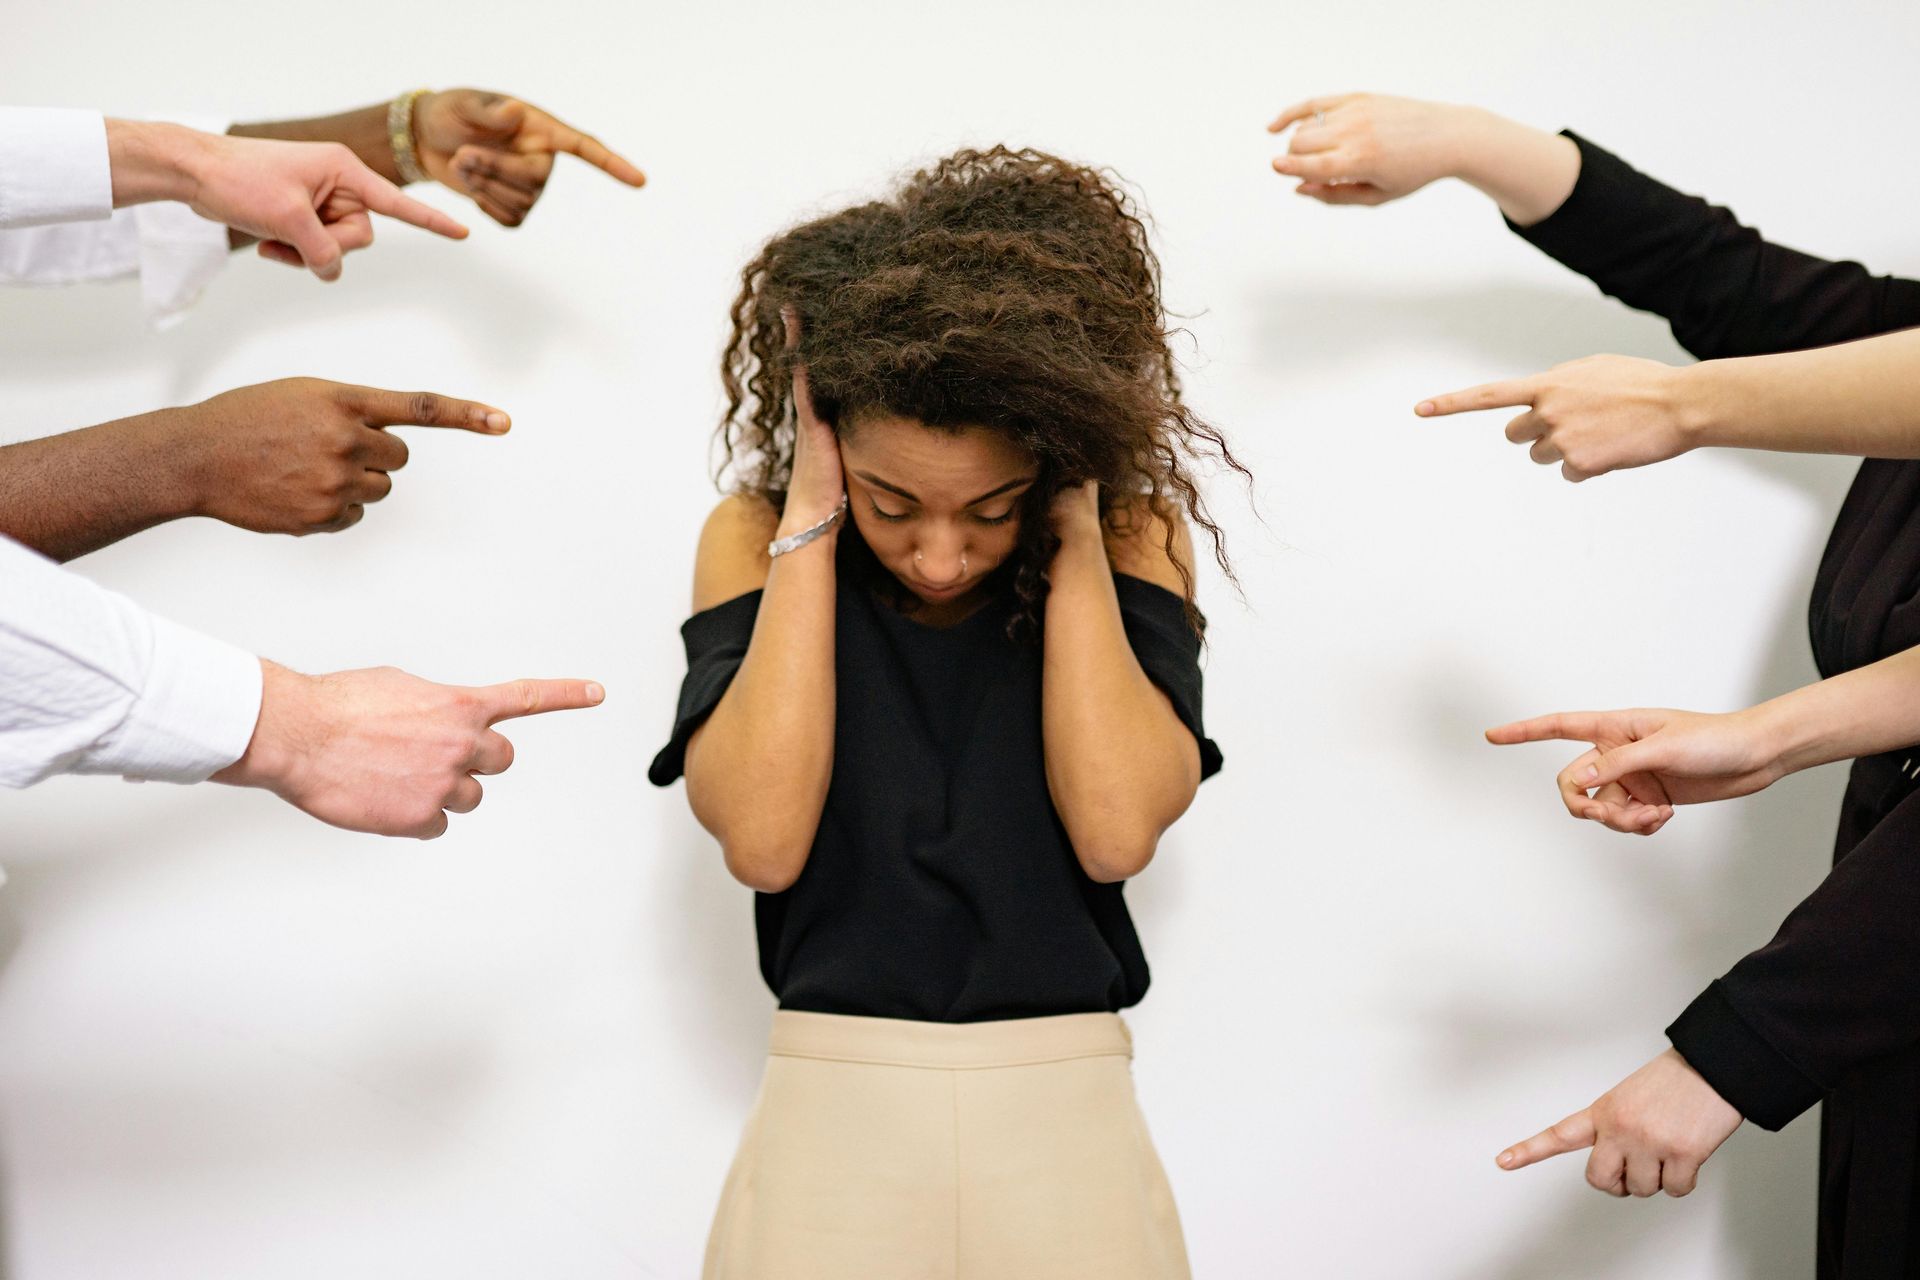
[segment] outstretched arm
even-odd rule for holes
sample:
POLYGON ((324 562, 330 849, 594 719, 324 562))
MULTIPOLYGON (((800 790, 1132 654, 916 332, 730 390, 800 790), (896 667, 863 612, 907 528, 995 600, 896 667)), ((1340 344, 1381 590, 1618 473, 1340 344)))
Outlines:
POLYGON ((199 404, 156 412, 0 448, 0 532, 58 561, 70 560, 162 522, 202 514, 257 532, 305 533, 338 531, 359 522, 366 504, 383 500, 408 458, 408 446, 386 428, 403 424, 448 427, 494 435, 508 429, 507 415, 486 405, 430 394, 387 391, 308 379, 289 379, 231 391, 199 404))
POLYGON ((1472 108, 1366 94, 1344 94, 1302 102, 1281 115, 1269 128, 1295 130, 1290 151, 1273 162, 1279 172, 1302 179, 1301 193, 1331 204, 1381 204, 1442 178, 1456 177, 1491 195, 1522 237, 1628 305, 1666 317, 1680 345, 1701 359, 1774 353, 1845 341, 1920 324, 1920 282, 1871 274, 1858 263, 1824 260, 1768 241, 1726 209, 1668 187, 1576 134, 1550 135, 1472 108))

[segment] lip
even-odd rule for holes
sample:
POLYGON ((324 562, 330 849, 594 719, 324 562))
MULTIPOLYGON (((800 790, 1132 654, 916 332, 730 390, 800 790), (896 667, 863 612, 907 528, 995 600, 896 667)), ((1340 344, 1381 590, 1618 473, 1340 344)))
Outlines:
POLYGON ((916 594, 927 600, 939 600, 952 598, 963 593, 970 585, 963 581, 944 587, 936 588, 910 579, 907 584, 916 594))

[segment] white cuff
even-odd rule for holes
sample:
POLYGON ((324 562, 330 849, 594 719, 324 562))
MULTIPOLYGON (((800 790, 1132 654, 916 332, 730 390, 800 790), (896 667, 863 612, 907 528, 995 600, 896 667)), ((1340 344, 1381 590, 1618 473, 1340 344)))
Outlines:
POLYGON ((110 740, 102 743, 87 762, 84 772, 117 774, 134 779, 196 783, 238 760, 248 747, 260 713, 264 680, 259 659, 239 648, 154 615, 150 666, 139 698, 110 740))
POLYGON ((165 202, 138 206, 131 210, 135 223, 138 248, 138 268, 144 312, 150 326, 163 330, 177 324, 231 257, 228 227, 200 216, 183 203, 165 202))
POLYGON ((104 118, 98 111, 64 109, 0 107, 0 228, 28 227, 63 222, 103 220, 112 214, 112 180, 104 118))

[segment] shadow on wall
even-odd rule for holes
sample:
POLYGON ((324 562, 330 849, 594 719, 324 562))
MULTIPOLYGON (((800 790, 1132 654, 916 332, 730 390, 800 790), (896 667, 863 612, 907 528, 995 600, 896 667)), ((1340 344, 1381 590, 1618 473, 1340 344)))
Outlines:
POLYGON ((674 929, 657 931, 648 943, 654 954, 636 961, 648 970, 677 973, 670 1043, 685 1047, 699 1066, 695 1074, 716 1100, 735 1110, 742 1126, 762 1073, 774 1000, 758 973, 753 893, 727 873, 718 843, 693 820, 684 798, 684 782, 657 795, 660 820, 652 846, 672 872, 666 888, 677 908, 661 917, 674 922, 674 929))
MULTIPOLYGON (((164 364, 169 404, 203 393, 211 371, 247 340, 286 343, 289 365, 276 376, 332 377, 332 370, 308 367, 297 343, 302 324, 349 328, 373 313, 411 312, 440 319, 478 314, 515 317, 507 341, 485 336, 500 330, 459 325, 462 340, 488 343, 483 355, 493 370, 524 373, 536 367, 547 343, 563 337, 573 343, 593 335, 567 326, 568 317, 555 309, 552 291, 489 260, 485 270, 450 270, 436 253, 388 250, 351 257, 340 282, 324 287, 309 275, 238 254, 183 323, 162 335, 153 334, 142 319, 137 287, 132 281, 16 292, 0 308, 0 348, 15 366, 49 382, 86 382, 109 359, 164 364)), ((0 423, 0 429, 14 428, 6 438, 27 438, 87 424, 0 423)), ((128 414, 160 406, 127 406, 128 414)))
MULTIPOLYGON (((1424 294, 1357 291, 1340 284, 1320 293, 1290 289, 1261 297, 1260 346, 1283 376, 1289 368, 1325 371, 1363 362, 1377 368, 1380 350, 1402 341, 1430 351, 1438 340, 1459 348, 1461 386, 1544 369, 1589 353, 1609 352, 1686 363, 1663 321, 1565 289, 1505 285, 1469 292, 1424 294)), ((1781 885, 1812 887, 1828 870, 1843 773, 1834 769, 1787 782, 1728 807, 1731 835, 1697 860, 1607 859, 1596 864, 1615 878, 1615 892, 1655 925, 1648 945, 1665 948, 1672 970, 1704 986, 1737 956, 1766 942, 1781 921, 1781 885)), ((1744 1126, 1704 1169, 1702 1184, 1717 1189, 1725 1220, 1717 1242, 1728 1273, 1756 1277, 1805 1275, 1813 1259, 1818 1125, 1811 1112, 1777 1136, 1744 1126)), ((1657 1269, 1674 1223, 1699 1200, 1626 1209, 1583 1185, 1580 1158, 1569 1156, 1553 1170, 1579 1187, 1557 1211, 1537 1218, 1447 1272, 1464 1280, 1537 1280, 1569 1274, 1570 1258, 1603 1257, 1632 1271, 1657 1269)), ((1500 1006, 1481 988, 1461 988, 1414 1015, 1429 1021, 1427 1055, 1443 1085, 1469 1090, 1512 1065, 1515 1045, 1577 1045, 1596 1011, 1623 1007, 1615 976, 1600 971, 1569 975, 1553 1010, 1500 1006)), ((1424 705, 1436 761, 1460 760, 1460 793, 1482 804, 1518 782, 1487 775, 1453 749, 1491 722, 1452 666, 1432 671, 1407 693, 1412 706, 1424 705)), ((1749 703, 1817 679, 1808 648, 1801 584, 1811 584, 1822 543, 1811 541, 1779 569, 1781 581, 1795 584, 1770 632, 1749 703)), ((1853 471, 1831 459, 1751 453, 1740 460, 1776 483, 1796 489, 1829 517, 1837 511, 1853 471)), ((1588 1100, 1570 1096, 1563 1111, 1540 1119, 1541 1127, 1588 1100)))

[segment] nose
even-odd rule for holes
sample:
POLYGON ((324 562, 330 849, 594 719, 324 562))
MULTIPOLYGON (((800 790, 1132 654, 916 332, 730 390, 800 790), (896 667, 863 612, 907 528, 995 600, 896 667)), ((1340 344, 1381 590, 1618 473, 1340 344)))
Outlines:
POLYGON ((956 584, 965 576, 966 560, 963 542, 958 538, 941 538, 935 537, 915 550, 915 566, 919 576, 926 585, 938 589, 956 584))

